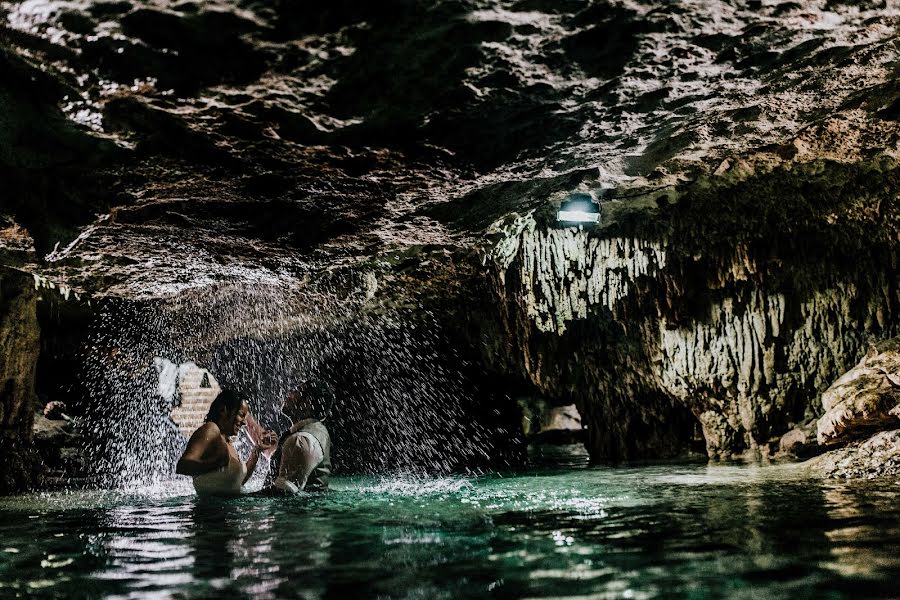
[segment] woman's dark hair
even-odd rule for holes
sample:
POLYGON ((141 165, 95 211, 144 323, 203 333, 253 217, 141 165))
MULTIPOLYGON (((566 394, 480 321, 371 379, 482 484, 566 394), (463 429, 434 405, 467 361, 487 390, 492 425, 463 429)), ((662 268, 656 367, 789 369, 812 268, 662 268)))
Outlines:
POLYGON ((210 406, 207 414, 205 420, 207 422, 215 421, 223 410, 227 412, 233 411, 239 408, 244 401, 242 397, 232 390, 222 390, 213 401, 210 406))

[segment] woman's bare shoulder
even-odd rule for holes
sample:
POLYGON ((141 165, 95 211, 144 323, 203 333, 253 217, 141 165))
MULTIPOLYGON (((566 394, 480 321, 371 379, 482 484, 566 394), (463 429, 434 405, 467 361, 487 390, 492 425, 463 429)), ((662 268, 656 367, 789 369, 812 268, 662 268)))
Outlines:
POLYGON ((205 422, 192 434, 191 438, 201 440, 210 440, 220 435, 220 431, 218 425, 213 422, 205 422))
POLYGON ((198 431, 212 431, 216 433, 220 433, 219 427, 216 423, 211 421, 207 421, 201 425, 198 429, 198 431))

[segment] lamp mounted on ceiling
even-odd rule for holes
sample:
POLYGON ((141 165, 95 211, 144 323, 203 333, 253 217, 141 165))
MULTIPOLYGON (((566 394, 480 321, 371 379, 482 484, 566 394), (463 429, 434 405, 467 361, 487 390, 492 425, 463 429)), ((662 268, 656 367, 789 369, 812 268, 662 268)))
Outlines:
POLYGON ((598 203, 590 193, 573 192, 569 194, 565 200, 561 203, 557 215, 557 222, 567 224, 595 224, 600 222, 600 207, 598 203))

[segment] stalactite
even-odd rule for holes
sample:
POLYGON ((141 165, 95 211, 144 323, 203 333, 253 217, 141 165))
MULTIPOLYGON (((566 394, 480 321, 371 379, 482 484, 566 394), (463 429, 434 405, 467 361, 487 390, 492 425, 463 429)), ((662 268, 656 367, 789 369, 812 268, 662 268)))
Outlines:
MULTIPOLYGON (((632 336, 617 356, 618 363, 581 365, 586 388, 572 391, 587 404, 601 402, 606 408, 585 406, 586 420, 626 436, 629 427, 606 421, 596 411, 607 411, 618 419, 639 421, 652 413, 664 423, 665 397, 690 410, 701 424, 709 456, 726 457, 748 453, 765 454, 771 437, 784 432, 792 423, 818 412, 818 394, 858 359, 869 334, 889 335, 897 293, 886 275, 861 272, 858 281, 838 281, 824 288, 797 293, 767 288, 758 262, 746 244, 736 244, 731 254, 701 257, 714 267, 706 272, 706 289, 688 289, 686 272, 692 261, 671 260, 667 241, 624 237, 604 238, 581 229, 540 229, 530 213, 506 227, 491 256, 498 274, 498 293, 507 309, 524 317, 507 316, 507 326, 521 328, 513 337, 522 341, 521 360, 532 381, 547 389, 572 389, 575 383, 559 381, 566 358, 552 355, 559 350, 545 335, 567 341, 575 323, 614 323, 632 336), (686 292, 714 297, 704 314, 677 315, 673 307, 682 303, 686 292), (658 290, 649 303, 642 295, 658 290)), ((575 352, 601 357, 613 339, 581 337, 575 352)))
POLYGON ((516 242, 507 237, 495 246, 492 256, 501 268, 501 281, 506 282, 505 270, 516 267, 522 283, 523 301, 528 317, 533 320, 540 331, 564 334, 569 321, 587 318, 591 308, 597 306, 614 312, 617 302, 630 293, 635 279, 646 275, 654 276, 665 266, 666 254, 661 242, 629 238, 596 239, 586 231, 569 228, 540 231, 529 213, 504 232, 509 236, 515 236, 516 242), (520 261, 512 265, 517 256, 520 261))

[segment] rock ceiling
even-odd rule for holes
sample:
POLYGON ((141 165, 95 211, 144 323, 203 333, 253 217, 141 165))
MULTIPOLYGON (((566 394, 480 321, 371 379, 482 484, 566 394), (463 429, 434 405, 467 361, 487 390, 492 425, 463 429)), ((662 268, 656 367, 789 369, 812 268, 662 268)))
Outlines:
POLYGON ((476 243, 491 223, 505 215, 547 205, 568 189, 590 189, 608 197, 634 197, 650 190, 678 189, 702 177, 742 177, 781 165, 821 158, 851 162, 880 155, 898 160, 900 2, 734 0, 672 1, 497 0, 276 2, 52 1, 0 2, 0 104, 0 259, 9 264, 91 293, 141 297, 164 296, 216 282, 292 282, 333 268, 395 258, 415 247, 422 263, 476 243))

